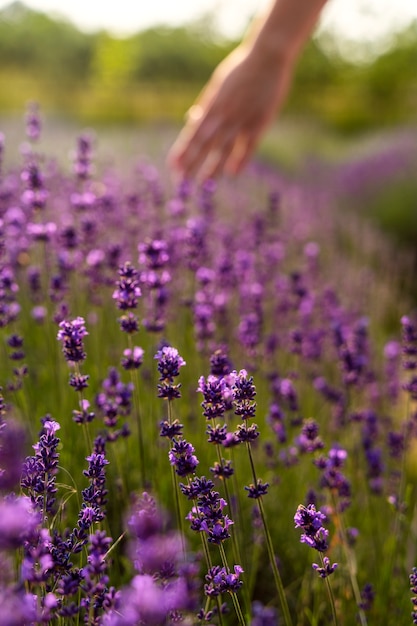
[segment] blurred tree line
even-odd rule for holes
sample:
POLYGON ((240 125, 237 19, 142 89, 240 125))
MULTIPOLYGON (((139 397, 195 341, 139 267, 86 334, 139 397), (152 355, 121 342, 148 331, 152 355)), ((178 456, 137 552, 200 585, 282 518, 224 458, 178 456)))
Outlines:
MULTIPOLYGON (((0 12, 0 112, 22 112, 28 100, 38 100, 46 112, 73 116, 86 121, 144 121, 157 118, 181 121, 186 110, 217 64, 237 43, 219 38, 208 17, 186 27, 166 27, 152 28, 122 39, 114 37, 103 31, 92 34, 83 33, 70 23, 27 8, 20 2, 13 2, 0 12)), ((311 116, 339 130, 350 131, 417 120, 417 21, 397 36, 392 46, 368 63, 356 64, 336 52, 329 34, 314 38, 308 44, 299 62, 291 95, 286 107, 287 114, 311 116)))

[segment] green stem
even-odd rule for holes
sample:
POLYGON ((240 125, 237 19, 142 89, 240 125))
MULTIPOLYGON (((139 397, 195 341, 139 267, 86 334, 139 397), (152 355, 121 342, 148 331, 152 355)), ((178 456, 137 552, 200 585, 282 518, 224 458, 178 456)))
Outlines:
MULTIPOLYGON (((136 370, 130 370, 130 376, 133 389, 133 403, 137 432, 138 451, 139 457, 140 473, 142 486, 145 490, 147 487, 146 470, 145 455, 144 442, 143 429, 140 410, 139 396, 138 371, 136 370)), ((133 350, 132 338, 130 334, 128 337, 129 344, 129 348, 133 350)))
MULTIPOLYGON (((330 577, 326 576, 325 581, 328 594, 331 607, 334 626, 337 626, 338 623, 333 592, 332 589, 329 578, 330 577)), ((321 552, 319 552, 319 555, 322 568, 325 569, 325 566, 323 556, 321 552)))
POLYGON ((349 575, 354 596, 357 606, 359 619, 361 626, 367 626, 367 619, 364 611, 360 606, 362 601, 356 574, 356 568, 354 563, 351 549, 349 544, 342 514, 338 510, 336 498, 334 494, 332 494, 333 500, 333 506, 345 554, 349 575))
MULTIPOLYGON (((279 596, 285 624, 287 626, 292 626, 292 621, 284 588, 276 561, 275 554, 270 533, 268 528, 264 506, 261 496, 257 498, 258 506, 262 522, 267 548, 271 566, 277 591, 279 596)), ((250 443, 246 442, 247 449, 251 468, 253 477, 254 485, 257 485, 257 477, 252 453, 250 443)))
MULTIPOLYGON (((239 624, 246 626, 245 618, 244 617, 236 593, 232 592, 229 594, 231 595, 235 610, 238 620, 239 624)), ((225 551, 222 543, 218 543, 222 562, 227 572, 230 572, 230 568, 229 568, 225 551)))

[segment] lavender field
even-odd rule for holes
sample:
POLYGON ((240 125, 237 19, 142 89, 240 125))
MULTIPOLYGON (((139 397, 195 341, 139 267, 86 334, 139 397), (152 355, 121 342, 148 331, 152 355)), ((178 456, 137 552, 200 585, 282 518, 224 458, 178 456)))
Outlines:
POLYGON ((20 131, 0 129, 0 318, 3 351, 0 366, 0 626, 120 626, 198 624, 270 626, 369 625, 401 626, 417 622, 417 328, 414 255, 381 232, 365 214, 375 192, 413 181, 417 152, 409 134, 400 134, 388 148, 333 166, 311 161, 298 175, 285 174, 277 167, 254 162, 242 178, 194 185, 187 180, 174 185, 163 164, 164 129, 147 134, 143 156, 128 155, 117 138, 104 149, 92 131, 61 134, 55 146, 43 142, 42 118, 32 106, 20 131))

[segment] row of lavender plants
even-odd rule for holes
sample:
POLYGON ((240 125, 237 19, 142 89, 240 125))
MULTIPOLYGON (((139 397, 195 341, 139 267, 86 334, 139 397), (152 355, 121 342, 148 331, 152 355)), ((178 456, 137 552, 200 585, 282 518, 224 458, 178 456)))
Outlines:
POLYGON ((192 624, 272 626, 398 624, 417 623, 416 515, 417 321, 396 287, 396 273, 388 242, 346 214, 341 231, 334 193, 285 179, 276 172, 256 165, 244 180, 219 187, 211 180, 197 189, 185 181, 174 187, 148 162, 133 164, 131 172, 100 171, 92 134, 81 133, 68 168, 41 153, 41 116, 34 105, 26 115, 26 141, 21 145, 21 165, 5 169, 3 162, 8 138, 0 134, 0 318, 2 341, 0 416, 0 618, 2 626, 46 625, 122 626, 192 624), (354 252, 365 255, 369 252, 369 267, 356 266, 354 252))

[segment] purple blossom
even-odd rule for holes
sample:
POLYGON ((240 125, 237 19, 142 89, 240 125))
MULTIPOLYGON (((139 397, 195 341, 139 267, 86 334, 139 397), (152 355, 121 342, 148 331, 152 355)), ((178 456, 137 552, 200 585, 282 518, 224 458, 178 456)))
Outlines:
POLYGON ((220 462, 215 462, 213 467, 210 467, 210 470, 214 477, 220 479, 227 479, 231 477, 234 473, 234 469, 232 466, 232 460, 226 460, 222 458, 220 462))
POLYGON ((93 151, 92 146, 93 140, 92 136, 86 133, 82 133, 77 140, 77 148, 74 156, 73 165, 73 169, 74 173, 78 179, 83 181, 88 179, 92 173, 92 161, 93 151))
POLYGON ((186 365, 186 363, 176 348, 169 346, 164 346, 155 354, 154 358, 158 360, 157 368, 160 374, 160 381, 164 381, 173 382, 174 378, 178 376, 180 368, 186 365))
MULTIPOLYGON (((2 421, 0 412, 0 490, 9 491, 13 490, 19 483, 21 477, 23 461, 23 450, 25 446, 26 436, 24 429, 12 420, 2 421)), ((0 406, 4 403, 0 394, 0 406)))
POLYGON ((217 596, 226 593, 236 593, 242 586, 244 582, 240 580, 240 576, 244 571, 242 567, 235 564, 233 572, 228 571, 225 567, 215 566, 210 569, 205 578, 206 579, 206 583, 204 587, 205 594, 210 597, 217 596))
POLYGON ((55 434, 61 427, 58 423, 47 416, 43 420, 43 427, 39 437, 39 441, 33 446, 36 455, 32 457, 27 457, 23 465, 21 483, 22 488, 26 489, 34 504, 38 511, 42 512, 50 513, 55 511, 55 495, 57 491, 56 482, 56 476, 58 469, 59 456, 57 450, 60 440, 55 434))
POLYGON ((131 370, 138 369, 142 365, 143 361, 144 351, 141 347, 136 346, 132 348, 128 348, 123 351, 123 356, 121 360, 121 366, 126 370, 131 370))
POLYGON ((172 447, 169 453, 169 460, 171 465, 175 467, 176 473, 180 476, 186 476, 194 473, 199 462, 194 453, 195 451, 194 447, 184 439, 179 439, 172 438, 172 447))
POLYGON ((323 566, 319 566, 318 564, 314 563, 312 565, 313 568, 318 574, 321 578, 326 578, 332 574, 338 566, 338 564, 336 563, 331 564, 330 560, 327 556, 323 557, 323 566))
POLYGON ((180 389, 181 385, 179 384, 174 384, 174 379, 179 376, 179 369, 187 364, 179 354, 177 349, 170 346, 163 346, 153 357, 159 361, 157 366, 160 376, 158 386, 158 397, 164 398, 170 400, 181 397, 180 389))
POLYGON ((409 316, 404 316, 401 318, 402 332, 402 341, 403 363, 405 370, 413 370, 417 368, 417 325, 413 319, 409 316))
POLYGON ((25 541, 37 534, 39 526, 41 522, 41 514, 34 506, 30 498, 26 496, 0 499, 0 550, 14 549, 22 546, 25 541))
POLYGON ((26 135, 30 141, 37 141, 39 138, 41 133, 42 123, 39 111, 39 105, 35 102, 30 102, 25 116, 26 128, 26 135))
POLYGON ((59 325, 60 330, 58 332, 57 339, 62 342, 62 349, 65 359, 70 363, 78 363, 86 359, 86 355, 83 342, 84 337, 88 335, 85 325, 85 321, 82 317, 78 317, 70 321, 62 321, 59 325))
POLYGON ((258 499, 263 496, 267 494, 268 492, 269 483, 263 483, 259 478, 256 485, 252 484, 243 488, 248 492, 248 497, 254 499, 258 499))
MULTIPOLYGON (((139 286, 138 273, 137 271, 130 262, 127 262, 119 268, 119 279, 116 283, 116 288, 113 293, 113 299, 116 301, 118 308, 124 311, 137 308, 138 302, 141 295, 141 290, 139 286)), ((131 321, 132 317, 127 319, 131 321)))

